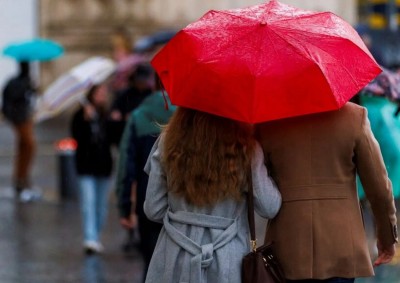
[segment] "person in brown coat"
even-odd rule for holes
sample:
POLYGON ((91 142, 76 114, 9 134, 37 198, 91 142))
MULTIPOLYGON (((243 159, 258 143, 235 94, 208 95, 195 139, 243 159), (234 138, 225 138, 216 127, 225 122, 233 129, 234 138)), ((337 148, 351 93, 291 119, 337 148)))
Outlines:
POLYGON ((395 253, 395 244, 398 240, 397 236, 396 213, 391 182, 388 177, 379 146, 371 131, 366 109, 353 103, 348 103, 339 110, 268 122, 257 125, 257 135, 262 146, 270 174, 277 184, 282 196, 282 207, 276 218, 269 223, 267 228, 265 242, 274 242, 277 256, 281 263, 286 277, 291 282, 354 282, 354 278, 374 275, 373 267, 371 263, 356 186, 356 174, 359 175, 375 219, 377 238, 378 258, 374 261, 375 266, 390 262, 395 253))

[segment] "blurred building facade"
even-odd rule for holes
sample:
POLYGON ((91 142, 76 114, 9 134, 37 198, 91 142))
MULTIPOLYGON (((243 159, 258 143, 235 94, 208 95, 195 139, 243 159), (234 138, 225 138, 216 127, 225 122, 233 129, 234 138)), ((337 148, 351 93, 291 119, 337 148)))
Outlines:
MULTIPOLYGON (((111 56, 111 36, 117 28, 124 27, 134 41, 141 36, 160 30, 171 29, 179 30, 190 22, 199 18, 209 9, 227 9, 247 6, 264 2, 259 0, 111 0, 65 0, 61 1, 47 0, 39 0, 39 28, 41 36, 53 39, 64 45, 66 49, 66 53, 64 57, 53 62, 42 64, 42 85, 46 85, 50 82, 59 74, 92 55, 100 55, 111 56)), ((281 0, 281 2, 305 9, 325 11, 329 10, 334 12, 353 24, 357 19, 357 0, 340 1, 334 0, 317 1, 313 0, 281 0)))
POLYGON ((360 18, 360 22, 367 23, 371 29, 389 29, 393 31, 397 31, 400 24, 400 0, 358 0, 359 14, 360 18))
POLYGON ((400 66, 400 0, 358 0, 358 6, 359 22, 358 31, 366 38, 369 43, 369 47, 379 64, 389 69, 398 70, 400 66))

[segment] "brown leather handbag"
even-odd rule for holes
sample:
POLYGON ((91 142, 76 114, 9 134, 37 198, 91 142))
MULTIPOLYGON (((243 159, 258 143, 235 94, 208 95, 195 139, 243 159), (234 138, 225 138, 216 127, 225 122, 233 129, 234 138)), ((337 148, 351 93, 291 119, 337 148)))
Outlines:
POLYGON ((253 198, 253 191, 252 184, 250 181, 249 191, 247 195, 249 225, 250 231, 252 251, 243 258, 242 265, 242 283, 282 283, 286 282, 282 269, 273 251, 273 245, 271 244, 264 245, 258 248, 257 247, 255 232, 254 207, 253 198))

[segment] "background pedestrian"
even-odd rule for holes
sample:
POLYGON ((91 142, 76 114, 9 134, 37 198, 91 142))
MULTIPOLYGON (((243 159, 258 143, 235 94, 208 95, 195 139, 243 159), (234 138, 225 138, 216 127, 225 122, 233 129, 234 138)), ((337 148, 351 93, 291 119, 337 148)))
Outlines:
POLYGON ((110 184, 110 178, 112 170, 111 139, 108 128, 108 96, 106 84, 100 84, 92 87, 87 95, 87 101, 74 115, 72 121, 71 130, 73 138, 77 141, 76 160, 76 166, 78 177, 84 237, 84 248, 86 253, 90 254, 103 251, 103 247, 100 241, 100 235, 106 219, 108 204, 108 195, 110 184))
POLYGON ((176 107, 169 104, 167 110, 164 98, 160 88, 162 83, 158 82, 155 86, 159 89, 144 99, 137 109, 133 111, 127 124, 124 133, 119 149, 120 148, 117 184, 117 191, 118 205, 120 213, 120 224, 127 229, 131 229, 135 226, 137 218, 140 237, 140 250, 144 258, 145 263, 144 272, 144 279, 146 274, 162 225, 149 220, 145 214, 143 209, 148 181, 148 176, 143 170, 146 162, 151 150, 161 131, 162 126, 167 124, 176 107))
POLYGON ((3 91, 3 97, 2 112, 7 121, 11 124, 16 136, 16 153, 14 163, 13 183, 16 196, 23 201, 28 201, 41 196, 40 192, 32 190, 31 171, 34 158, 36 146, 34 131, 33 115, 34 105, 34 101, 36 94, 31 80, 29 62, 19 62, 19 74, 8 81, 3 91))
POLYGON ((152 68, 149 63, 143 63, 138 65, 136 69, 129 78, 129 87, 119 93, 119 94, 115 99, 112 104, 110 116, 113 124, 113 136, 115 137, 117 145, 119 143, 125 126, 131 112, 139 106, 143 99, 153 92, 154 88, 154 72, 152 68))

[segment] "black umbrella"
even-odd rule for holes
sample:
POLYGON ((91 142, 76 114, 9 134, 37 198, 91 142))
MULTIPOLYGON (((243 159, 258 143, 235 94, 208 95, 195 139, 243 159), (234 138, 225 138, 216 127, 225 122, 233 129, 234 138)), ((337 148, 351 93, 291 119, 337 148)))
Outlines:
POLYGON ((177 31, 168 30, 166 31, 160 31, 145 37, 139 39, 135 44, 134 48, 134 52, 138 52, 139 53, 148 51, 158 45, 165 44, 173 37, 175 36, 176 32, 177 31))

